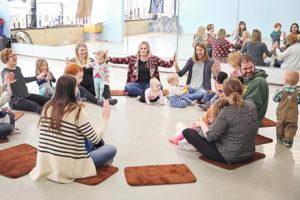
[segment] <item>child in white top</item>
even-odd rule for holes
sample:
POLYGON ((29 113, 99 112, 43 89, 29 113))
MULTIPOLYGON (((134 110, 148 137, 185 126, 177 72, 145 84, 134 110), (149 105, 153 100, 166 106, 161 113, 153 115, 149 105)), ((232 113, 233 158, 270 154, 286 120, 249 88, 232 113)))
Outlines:
POLYGON ((188 107, 186 106, 189 105, 195 105, 196 101, 192 101, 183 95, 188 93, 187 87, 180 87, 179 84, 179 77, 177 73, 173 73, 169 75, 167 80, 170 85, 169 86, 169 103, 171 107, 182 108, 188 107))
POLYGON ((55 88, 51 84, 56 82, 55 76, 54 78, 53 74, 49 71, 48 62, 44 59, 38 59, 36 62, 36 75, 44 74, 43 75, 43 79, 38 80, 36 81, 39 87, 39 94, 46 97, 52 97, 55 91, 55 88))
POLYGON ((158 99, 160 100, 160 104, 162 105, 166 104, 164 102, 164 98, 163 93, 161 89, 161 85, 160 81, 156 78, 155 77, 150 79, 150 87, 145 90, 144 97, 140 97, 139 95, 138 99, 140 102, 147 103, 149 105, 153 102, 157 101, 158 99))
POLYGON ((95 91, 96 97, 99 101, 103 101, 103 97, 104 85, 108 85, 109 83, 109 71, 107 61, 107 52, 100 50, 95 53, 95 59, 94 61, 87 64, 83 67, 89 68, 93 67, 93 74, 95 91))

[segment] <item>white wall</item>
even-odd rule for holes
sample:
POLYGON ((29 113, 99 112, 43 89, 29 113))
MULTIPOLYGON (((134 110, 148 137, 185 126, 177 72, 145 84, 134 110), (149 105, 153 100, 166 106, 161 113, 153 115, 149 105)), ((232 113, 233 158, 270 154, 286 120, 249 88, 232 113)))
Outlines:
POLYGON ((92 13, 91 18, 91 22, 94 23, 100 22, 104 22, 104 29, 102 35, 102 39, 109 41, 116 42, 123 42, 124 28, 124 0, 94 0, 93 3, 92 13))
POLYGON ((4 28, 4 35, 7 35, 5 36, 10 37, 9 20, 10 20, 9 13, 9 6, 8 1, 4 0, 0 0, 1 1, 0 10, 0 18, 1 18, 5 21, 4 28))

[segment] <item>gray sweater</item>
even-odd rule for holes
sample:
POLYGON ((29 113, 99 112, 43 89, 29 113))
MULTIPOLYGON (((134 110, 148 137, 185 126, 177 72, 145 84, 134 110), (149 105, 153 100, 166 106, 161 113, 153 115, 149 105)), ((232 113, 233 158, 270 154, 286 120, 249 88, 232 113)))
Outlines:
POLYGON ((269 58, 272 55, 271 52, 269 52, 265 43, 261 42, 259 42, 253 43, 249 41, 248 43, 247 41, 243 47, 242 46, 241 53, 246 53, 252 57, 255 63, 255 65, 260 66, 265 66, 265 63, 263 57, 264 52, 269 58))
MULTIPOLYGON (((224 158, 228 163, 234 163, 242 161, 247 159, 251 157, 255 150, 255 140, 258 129, 257 111, 255 105, 251 100, 246 100, 241 108, 234 106, 229 106, 222 109, 216 118, 211 125, 208 126, 209 130, 207 133, 207 139, 209 142, 214 141, 219 151, 224 158)), ((202 132, 201 128, 199 131, 202 132)), ((204 133, 200 133, 201 135, 204 133)))

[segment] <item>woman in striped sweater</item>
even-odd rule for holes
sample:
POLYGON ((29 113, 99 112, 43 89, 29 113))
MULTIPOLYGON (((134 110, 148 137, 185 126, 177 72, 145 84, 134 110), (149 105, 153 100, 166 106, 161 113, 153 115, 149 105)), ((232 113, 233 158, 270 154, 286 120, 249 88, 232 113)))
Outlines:
POLYGON ((73 76, 65 75, 58 79, 56 90, 54 96, 45 106, 42 113, 39 124, 39 137, 37 158, 35 167, 30 173, 30 177, 34 180, 39 180, 46 179, 61 183, 68 183, 77 178, 84 178, 96 175, 96 167, 104 165, 113 159, 116 153, 116 147, 109 145, 99 145, 110 115, 110 109, 109 102, 105 100, 103 107, 103 121, 99 130, 95 130, 89 121, 88 116, 82 104, 77 101, 75 96, 76 80, 73 76))

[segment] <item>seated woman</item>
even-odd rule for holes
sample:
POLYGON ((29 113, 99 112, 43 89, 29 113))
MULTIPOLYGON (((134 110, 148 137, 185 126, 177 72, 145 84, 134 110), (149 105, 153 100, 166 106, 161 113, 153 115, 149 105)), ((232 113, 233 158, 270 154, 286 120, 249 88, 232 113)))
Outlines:
POLYGON ((214 69, 220 67, 220 66, 219 62, 214 64, 214 60, 213 60, 209 58, 207 48, 205 43, 197 43, 194 48, 194 55, 187 62, 182 70, 181 71, 176 61, 175 63, 175 67, 177 74, 181 77, 187 73, 188 71, 188 75, 187 79, 186 84, 189 85, 189 94, 186 95, 187 98, 193 101, 194 100, 201 100, 204 96, 205 94, 210 93, 211 93, 211 79, 212 69, 214 69))
POLYGON ((76 100, 75 94, 76 86, 76 79, 72 76, 68 75, 64 75, 58 79, 54 96, 45 106, 39 122, 39 128, 40 134, 38 144, 38 150, 35 168, 29 174, 33 180, 39 180, 46 179, 61 183, 68 183, 77 178, 85 178, 97 175, 96 168, 112 161, 116 153, 116 147, 109 145, 97 145, 103 136, 110 114, 110 108, 108 100, 104 102, 102 114, 104 116, 99 130, 95 130, 90 121, 87 113, 84 107, 80 102, 76 100), (90 143, 96 144, 93 147, 90 143))
POLYGON ((21 68, 17 66, 17 57, 11 49, 7 48, 1 51, 1 60, 5 65, 5 67, 1 73, 2 81, 5 85, 5 75, 12 72, 16 80, 17 81, 11 84, 12 94, 10 102, 10 106, 14 109, 19 110, 30 111, 35 112, 39 114, 41 113, 42 107, 50 98, 39 95, 30 93, 29 93, 27 88, 26 83, 33 82, 33 81, 45 79, 45 71, 36 76, 30 77, 24 77, 21 71, 21 68))
POLYGON ((175 56, 168 61, 165 61, 158 57, 151 54, 149 43, 145 41, 142 41, 138 48, 138 51, 136 55, 132 55, 124 58, 116 58, 110 57, 108 60, 109 62, 117 64, 128 64, 127 83, 125 86, 125 90, 129 96, 143 96, 146 89, 150 87, 150 79, 154 77, 160 80, 159 75, 158 67, 164 67, 168 68, 172 67, 175 59, 175 56))
MULTIPOLYGON (((84 66, 94 61, 94 59, 90 58, 88 52, 87 45, 81 42, 75 46, 75 54, 76 56, 70 60, 67 57, 66 62, 66 64, 70 64, 70 62, 76 63, 78 65, 83 69, 83 76, 80 85, 81 86, 87 90, 90 94, 95 95, 94 79, 93 74, 93 68, 85 68, 84 66)), ((115 105, 117 103, 117 99, 112 99, 111 96, 110 89, 109 85, 105 84, 104 87, 103 98, 108 99, 111 105, 115 105)))
POLYGON ((224 92, 226 97, 229 101, 230 105, 222 109, 216 118, 209 126, 203 121, 199 123, 200 126, 199 133, 193 129, 185 129, 183 132, 185 139, 197 149, 204 156, 215 161, 227 163, 237 163, 251 158, 255 150, 255 140, 258 129, 257 111, 254 103, 248 100, 244 101, 242 98, 243 90, 243 86, 237 78, 230 78, 224 82, 224 92))

